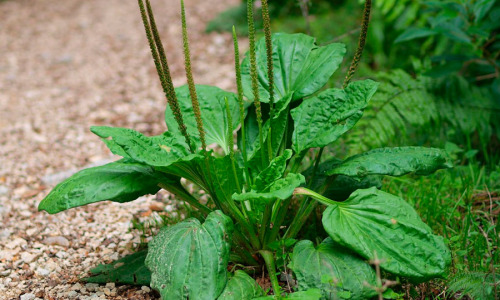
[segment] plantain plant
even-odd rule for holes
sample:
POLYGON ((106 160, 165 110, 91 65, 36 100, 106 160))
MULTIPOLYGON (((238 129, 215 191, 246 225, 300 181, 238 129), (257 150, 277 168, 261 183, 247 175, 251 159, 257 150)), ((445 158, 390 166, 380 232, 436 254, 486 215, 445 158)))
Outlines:
POLYGON ((379 84, 371 80, 351 81, 363 49, 369 20, 371 1, 366 0, 358 50, 341 88, 322 89, 341 63, 346 50, 342 43, 317 46, 314 38, 303 34, 271 34, 267 0, 262 1, 264 38, 256 42, 253 20, 253 1, 248 1, 249 50, 240 65, 238 41, 233 27, 237 94, 213 86, 195 85, 192 73, 184 4, 181 0, 183 43, 188 84, 174 89, 165 52, 161 42, 149 0, 137 0, 159 78, 168 102, 165 117, 168 132, 149 137, 131 129, 100 126, 90 128, 121 160, 101 166, 83 170, 56 186, 39 205, 39 209, 53 214, 75 207, 106 200, 123 203, 165 189, 190 206, 197 216, 161 229, 145 250, 106 266, 99 266, 86 281, 101 282, 105 280, 131 284, 148 284, 160 293, 163 299, 256 299, 266 294, 250 274, 265 267, 272 286, 272 298, 309 299, 367 299, 382 294, 384 287, 369 262, 377 259, 380 268, 392 276, 404 277, 413 282, 422 282, 432 278, 445 276, 451 257, 442 237, 436 236, 405 200, 380 190, 380 176, 425 175, 450 166, 445 152, 439 149, 416 147, 385 148, 373 150, 343 159, 324 154, 327 147, 352 128, 361 117, 379 84), (297 282, 287 296, 277 277, 276 245, 286 245, 293 248, 288 266, 297 282), (181 183, 181 177, 210 196, 207 202, 200 200, 181 183), (323 230, 306 230, 321 220, 323 230), (306 235, 316 241, 305 240, 306 235))

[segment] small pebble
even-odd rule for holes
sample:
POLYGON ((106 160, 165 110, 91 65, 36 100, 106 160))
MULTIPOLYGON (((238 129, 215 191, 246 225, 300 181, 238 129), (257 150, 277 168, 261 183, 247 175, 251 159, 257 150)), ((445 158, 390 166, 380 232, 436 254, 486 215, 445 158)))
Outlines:
POLYGON ((31 293, 29 293, 21 295, 20 300, 31 300, 35 299, 36 296, 35 295, 31 293))
POLYGON ((66 295, 70 298, 76 298, 78 295, 79 294, 75 291, 71 291, 66 295))
POLYGON ((58 245, 64 247, 69 247, 70 245, 69 241, 64 237, 62 236, 51 236, 53 237, 48 237, 43 240, 43 243, 49 245, 58 245))
POLYGON ((8 193, 9 189, 6 187, 2 185, 0 185, 0 196, 5 195, 8 193))
POLYGON ((41 254, 32 254, 28 252, 24 252, 22 253, 21 254, 21 260, 28 264, 36 260, 40 255, 41 254))
POLYGON ((12 241, 6 244, 5 247, 9 249, 14 249, 14 248, 23 246, 27 244, 27 241, 21 238, 17 238, 12 241))
POLYGON ((46 269, 42 268, 38 268, 37 271, 37 273, 41 276, 48 276, 50 273, 50 271, 46 269))

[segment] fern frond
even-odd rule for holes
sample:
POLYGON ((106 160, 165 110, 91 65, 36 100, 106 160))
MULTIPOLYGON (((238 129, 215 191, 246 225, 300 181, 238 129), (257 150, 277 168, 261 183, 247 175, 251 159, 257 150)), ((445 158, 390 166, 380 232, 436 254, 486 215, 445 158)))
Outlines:
POLYGON ((392 140, 397 136, 406 136, 409 126, 419 127, 429 124, 432 120, 436 120, 438 116, 433 96, 425 89, 430 83, 428 78, 413 79, 408 73, 401 70, 397 70, 389 73, 381 73, 377 78, 381 83, 377 92, 372 99, 368 108, 364 111, 364 116, 356 125, 347 136, 347 142, 349 149, 349 155, 366 151, 370 149, 387 145, 392 140))
MULTIPOLYGON (((450 76, 440 80, 424 76, 414 78, 409 74, 401 70, 396 70, 389 73, 379 73, 376 77, 381 84, 364 113, 363 117, 344 139, 348 148, 348 154, 351 155, 374 148, 388 146, 397 142, 409 143, 409 132, 417 131, 425 139, 433 135, 437 137, 444 136, 450 140, 459 143, 464 143, 474 136, 479 137, 481 146, 487 144, 495 133, 500 139, 500 103, 497 103, 488 88, 477 87, 458 76, 454 77, 450 76)), ((418 141, 412 140, 415 145, 418 141)))
POLYGON ((462 297, 467 295, 473 299, 480 300, 495 299, 495 291, 498 292, 500 291, 500 275, 490 273, 474 272, 466 273, 455 276, 450 282, 449 289, 453 294, 462 293, 462 297))

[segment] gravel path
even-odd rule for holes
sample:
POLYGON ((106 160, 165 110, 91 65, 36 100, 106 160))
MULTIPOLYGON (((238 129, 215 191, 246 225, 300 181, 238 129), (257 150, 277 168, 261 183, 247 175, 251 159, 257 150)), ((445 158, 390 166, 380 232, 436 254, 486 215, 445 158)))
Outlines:
MULTIPOLYGON (((140 241, 139 232, 130 230, 131 220, 138 216, 153 216, 152 210, 167 210, 176 202, 167 195, 144 197, 128 204, 103 203, 75 209, 55 215, 36 212, 37 205, 58 181, 83 167, 116 159, 88 129, 92 125, 105 125, 130 127, 148 134, 158 134, 164 131, 163 112, 166 104, 158 82, 141 23, 136 1, 112 0, 9 0, 0 2, 0 274, 0 299, 156 299, 157 295, 145 287, 85 284, 78 281, 93 266, 111 261, 130 253, 140 241)), ((238 4, 239 0, 186 0, 195 77, 196 83, 211 84, 227 89, 233 89, 232 44, 229 34, 204 34, 205 23, 230 5, 238 4)), ((163 36, 176 87, 185 83, 181 47, 180 6, 177 0, 154 0, 154 5, 158 24, 163 36)))

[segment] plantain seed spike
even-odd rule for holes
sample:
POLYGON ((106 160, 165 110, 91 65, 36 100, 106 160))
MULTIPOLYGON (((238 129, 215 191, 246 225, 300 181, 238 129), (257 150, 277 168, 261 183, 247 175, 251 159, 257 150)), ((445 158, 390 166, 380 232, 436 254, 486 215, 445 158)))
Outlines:
POLYGON ((189 135, 186 127, 184 123, 181 110, 180 110, 172 81, 164 49, 159 36, 152 10, 149 0, 146 0, 146 9, 143 0, 138 0, 141 14, 147 37, 158 74, 162 87, 167 99, 167 101, 173 113, 180 130, 190 148, 191 152, 193 151, 189 135))
MULTIPOLYGON (((274 85, 273 62, 272 52, 273 53, 272 43, 271 26, 269 13, 268 0, 262 0, 262 15, 264 27, 266 49, 266 53, 268 74, 269 89, 270 99, 270 122, 272 122, 274 115, 274 85)), ((267 142, 269 160, 271 161, 273 159, 272 144, 272 126, 270 126, 268 131, 267 142)))
POLYGON ((267 63, 268 73, 269 87, 270 99, 271 113, 271 117, 273 116, 274 100, 274 86, 273 63, 273 59, 272 54, 273 52, 272 43, 271 26, 269 13, 268 0, 262 0, 262 13, 264 29, 265 36, 266 50, 267 63))
POLYGON ((236 77, 237 89, 239 108, 240 116, 241 130, 243 138, 242 141, 242 152, 245 163, 246 161, 246 148, 245 129, 244 118, 245 112, 243 96, 242 82, 241 75, 240 61, 239 52, 239 47, 235 27, 232 27, 235 58, 235 67, 236 77))
POLYGON ((360 60, 363 52, 366 40, 367 33, 370 20, 370 14, 371 10, 372 2, 371 0, 366 0, 364 8, 360 34, 357 48, 349 69, 343 84, 343 88, 347 87, 349 83, 357 69, 360 60))
POLYGON ((263 133, 262 126, 262 115, 258 89, 257 66, 256 62, 255 39, 255 29, 253 15, 253 0, 247 0, 247 17, 249 37, 249 44, 250 66, 250 72, 252 85, 252 89, 254 97, 254 102, 259 132, 259 140, 261 147, 261 151, 262 165, 265 166, 266 165, 265 161, 266 157, 264 151, 263 133))
POLYGON ((195 117, 199 134, 200 134, 200 139, 203 149, 206 149, 205 133, 204 131, 203 122, 201 117, 201 113, 198 99, 195 86, 192 72, 190 54, 188 37, 186 19, 185 8, 183 0, 181 0, 181 13, 182 25, 183 43, 185 63, 185 68, 187 79, 189 89, 192 103, 193 110, 195 117))

